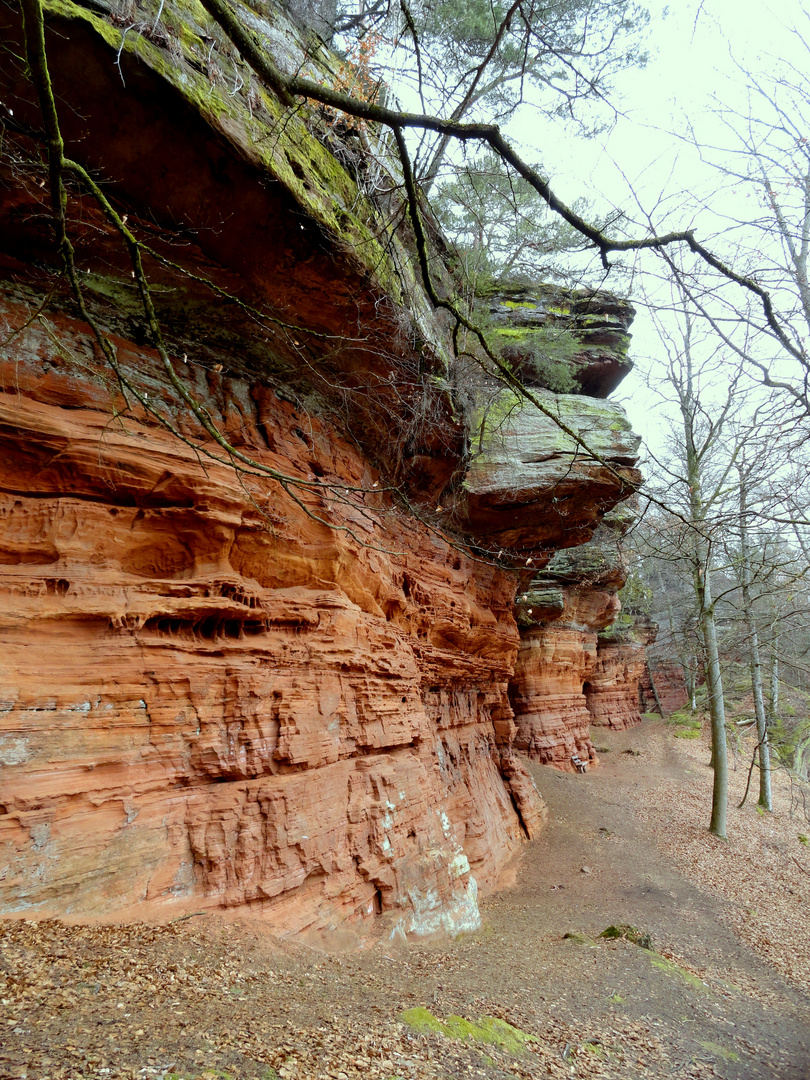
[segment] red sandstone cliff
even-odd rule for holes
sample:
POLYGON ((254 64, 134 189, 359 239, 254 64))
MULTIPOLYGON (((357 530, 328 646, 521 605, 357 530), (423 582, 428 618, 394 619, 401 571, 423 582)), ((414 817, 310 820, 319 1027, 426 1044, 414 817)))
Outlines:
MULTIPOLYGON (((107 393, 58 355, 58 343, 75 343, 76 326, 51 315, 47 330, 28 329, 5 373, 0 405, 3 471, 2 609, 2 907, 99 914, 139 905, 144 912, 190 896, 217 904, 271 906, 277 926, 296 928, 402 908, 404 924, 463 926, 475 918, 475 883, 492 884, 504 859, 542 821, 542 804, 513 755, 506 686, 517 645, 510 576, 466 557, 381 496, 367 496, 367 506, 340 505, 332 492, 297 505, 274 484, 237 480, 228 467, 201 462, 191 447, 135 414, 115 424, 107 393), (310 517, 353 529, 357 540, 310 517)), ((220 419, 256 457, 290 473, 316 466, 323 478, 372 488, 376 474, 333 430, 266 393, 259 408, 246 381, 209 379, 200 370, 189 377, 229 404, 220 419), (272 453, 264 445, 272 414, 272 453)), ((19 325, 28 309, 6 307, 7 325, 19 325)))
POLYGON ((689 697, 683 669, 677 662, 663 657, 648 657, 639 680, 642 707, 647 711, 654 712, 661 710, 665 716, 684 708, 689 701, 689 697))
MULTIPOLYGON (((0 75, 7 127, 0 171, 0 651, 0 911, 103 916, 174 911, 187 906, 250 906, 287 931, 385 915, 390 932, 453 931, 477 925, 476 890, 493 886, 504 863, 543 823, 543 804, 518 757, 509 685, 521 645, 513 609, 517 563, 547 561, 554 550, 589 539, 603 514, 636 482, 634 438, 616 405, 541 391, 610 461, 613 472, 566 442, 552 423, 494 392, 464 419, 448 335, 413 275, 406 234, 389 232, 389 213, 358 186, 357 147, 338 162, 317 117, 286 113, 248 74, 200 8, 164 4, 160 32, 123 34, 124 16, 113 4, 106 17, 66 1, 46 8, 49 58, 68 152, 99 175, 149 254, 148 271, 171 359, 168 371, 152 346, 125 252, 97 205, 71 181, 66 208, 88 314, 116 358, 113 369, 59 270, 42 155, 41 117, 21 64, 8 63, 0 75)), ((280 11, 261 9, 256 24, 292 66, 315 63, 280 11)), ((602 599, 567 590, 566 620, 599 621, 602 599)), ((576 697, 587 671, 583 638, 567 678, 542 691, 576 697)), ((0 33, 22 54, 17 12, 2 8, 0 33)), ((158 5, 138 12, 153 28, 158 5)))
POLYGON ((620 616, 618 592, 626 577, 620 550, 621 537, 632 519, 632 509, 625 504, 607 517, 591 543, 558 553, 516 598, 517 619, 521 628, 521 643, 510 690, 517 726, 516 746, 541 761, 575 772, 574 758, 591 765, 597 762, 590 731, 591 725, 624 729, 640 722, 639 686, 645 672, 646 646, 655 639, 655 624, 629 616, 620 616))

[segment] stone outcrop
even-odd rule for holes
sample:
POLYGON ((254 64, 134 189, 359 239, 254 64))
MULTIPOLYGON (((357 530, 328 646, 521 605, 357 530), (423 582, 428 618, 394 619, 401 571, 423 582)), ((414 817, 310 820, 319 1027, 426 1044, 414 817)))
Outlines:
POLYGON ((629 329, 636 311, 628 301, 608 293, 589 290, 567 290, 551 285, 529 286, 518 285, 492 294, 489 298, 490 320, 504 343, 504 352, 516 371, 526 382, 541 385, 553 390, 568 389, 595 398, 606 398, 632 369, 633 365, 627 355, 630 342, 629 329))
POLYGON ((660 707, 665 716, 682 709, 687 705, 689 698, 683 669, 680 664, 664 657, 649 657, 640 678, 641 707, 648 712, 657 712, 660 707))
POLYGON ((518 729, 515 745, 530 756, 569 771, 576 771, 573 759, 596 765, 597 759, 590 733, 591 724, 623 729, 640 722, 639 686, 645 667, 646 645, 654 639, 655 626, 645 619, 621 615, 618 591, 625 581, 625 570, 620 551, 620 540, 633 517, 632 504, 624 504, 607 517, 590 543, 557 553, 516 600, 517 620, 521 628, 521 643, 510 693, 518 729))
POLYGON ((621 614, 613 625, 598 634, 597 660, 584 686, 584 693, 592 724, 621 730, 634 726, 640 721, 641 701, 639 691, 646 673, 646 650, 655 639, 657 625, 646 617, 621 614))
MULTIPOLYGON (((288 932, 352 921, 404 934, 475 927, 478 889, 493 887, 505 862, 543 825, 543 803, 515 751, 532 741, 516 728, 509 691, 521 642, 515 617, 516 566, 554 564, 553 553, 590 539, 602 516, 636 484, 635 441, 618 406, 543 390, 543 400, 598 450, 601 462, 505 397, 489 394, 466 414, 449 336, 415 275, 401 212, 367 175, 388 166, 363 149, 364 138, 312 106, 288 112, 257 80, 196 2, 140 4, 46 2, 46 43, 67 154, 94 172, 140 242, 168 356, 161 360, 119 235, 81 184, 68 177, 65 209, 83 298, 80 308, 56 253, 38 105, 24 69, 19 13, 0 8, 0 26, 9 59, 0 72, 5 128, 0 174, 0 827, 0 911, 102 917, 168 915, 192 907, 249 908, 288 932)), ((548 692, 581 697, 585 633, 616 611, 610 588, 588 594, 562 572, 546 590, 549 609, 561 612, 556 668, 576 667, 576 677, 546 681, 548 692)), ((252 29, 286 69, 334 80, 336 61, 270 3, 251 11, 252 29)))
POLYGON ((596 525, 620 497, 634 491, 642 479, 635 468, 640 440, 632 431, 621 406, 610 402, 535 389, 534 394, 548 410, 547 416, 512 391, 502 389, 472 414, 472 452, 463 483, 452 499, 454 517, 460 527, 486 540, 492 549, 507 548, 532 554, 582 544, 592 536, 596 525), (603 461, 586 456, 579 445, 553 419, 576 431, 603 461), (581 498, 583 490, 589 491, 587 501, 581 498))
MULTIPOLYGON (((275 926, 293 930, 391 911, 405 930, 473 925, 476 887, 492 886, 503 862, 542 822, 542 803, 511 748, 513 725, 505 691, 517 646, 510 574, 470 559, 373 490, 378 474, 330 427, 248 382, 191 370, 186 379, 225 430, 240 431, 242 450, 287 475, 315 470, 324 481, 366 488, 365 504, 346 501, 334 487, 293 501, 274 481, 237 477, 227 464, 200 461, 198 444, 187 445, 136 410, 114 423, 107 389, 82 373, 79 326, 50 314, 46 325, 26 329, 4 369, 0 406, 3 473, 2 550, 2 818, 2 909, 102 915, 127 909, 146 914, 183 901, 271 909, 275 926)), ((29 309, 6 306, 3 325, 20 326, 29 309)), ((147 371, 151 357, 142 352, 125 358, 147 371)))

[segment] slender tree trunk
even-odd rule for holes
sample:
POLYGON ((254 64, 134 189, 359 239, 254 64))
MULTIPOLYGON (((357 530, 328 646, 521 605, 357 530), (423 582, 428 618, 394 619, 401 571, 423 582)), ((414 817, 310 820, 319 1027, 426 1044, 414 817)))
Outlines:
POLYGON ((647 670, 652 691, 658 711, 662 718, 664 718, 664 713, 654 679, 652 668, 649 658, 646 660, 647 670))
POLYGON ((697 687, 698 659, 697 655, 691 655, 684 650, 682 664, 684 675, 684 680, 687 693, 690 711, 693 713, 697 711, 697 699, 696 701, 697 687))
POLYGON ((807 767, 806 756, 810 750, 810 738, 798 739, 794 750, 792 764, 792 770, 800 780, 808 780, 808 771, 807 767))
POLYGON ((770 682, 769 721, 772 725, 775 721, 779 703, 779 673, 778 648, 779 638, 775 637, 773 645, 773 649, 771 659, 770 682))
POLYGON ((712 834, 725 840, 727 827, 728 780, 728 754, 726 737, 723 687, 718 646, 714 603, 712 597, 709 569, 710 562, 708 542, 696 532, 693 559, 693 579, 704 646, 706 682, 708 687, 712 738, 712 753, 711 764, 714 775, 713 780, 712 809, 709 829, 712 834))
MULTIPOLYGON (((728 760, 726 739, 723 689, 713 605, 709 604, 702 612, 703 635, 706 654, 706 673, 710 707, 712 738, 712 762, 714 773, 711 820, 709 828, 711 833, 721 838, 726 839, 727 821, 728 760)), ((703 593, 709 593, 709 587, 707 583, 703 593)))
POLYGON ((728 790, 728 754, 726 738, 723 689, 710 577, 711 555, 710 541, 705 532, 705 510, 702 499, 700 460, 694 441, 694 401, 691 382, 691 356, 687 349, 686 356, 688 377, 687 392, 681 402, 686 448, 686 460, 693 528, 693 583, 705 653, 706 678, 711 716, 713 785, 710 832, 722 839, 726 839, 728 790))
MULTIPOLYGON (((684 671, 684 678, 689 698, 691 711, 696 712, 696 681, 697 659, 690 657, 685 636, 681 631, 681 643, 680 647, 676 645, 677 655, 684 671)), ((669 636, 673 646, 676 642, 676 620, 670 592, 665 587, 663 577, 659 567, 658 572, 658 579, 660 591, 665 599, 667 613, 669 621, 669 636)))
POLYGON ((690 658, 690 663, 688 681, 688 687, 690 702, 690 709, 693 713, 697 711, 696 689, 697 683, 697 656, 690 658))
POLYGON ((759 805, 772 812, 770 755, 757 627, 751 595, 751 562, 747 518, 747 493, 746 482, 743 475, 744 463, 739 463, 739 521, 741 552, 741 588, 745 623, 749 641, 749 651, 752 685, 758 742, 759 769, 759 805))
POLYGON ((759 750, 760 778, 758 803, 768 811, 772 811, 770 748, 763 692, 761 668, 756 628, 752 621, 751 662, 752 683, 759 750))

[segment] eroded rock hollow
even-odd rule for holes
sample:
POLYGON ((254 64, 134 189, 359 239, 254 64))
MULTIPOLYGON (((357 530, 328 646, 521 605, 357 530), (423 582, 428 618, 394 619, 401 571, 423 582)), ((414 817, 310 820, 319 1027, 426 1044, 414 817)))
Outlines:
MULTIPOLYGON (((139 244, 169 359, 161 358, 121 234, 77 175, 66 176, 67 229, 75 252, 80 302, 57 251, 39 104, 21 60, 2 65, 4 152, 0 164, 0 444, 0 911, 101 917, 156 916, 199 907, 251 908, 288 932, 384 918, 389 933, 453 932, 478 925, 477 895, 544 820, 544 805, 516 750, 565 765, 574 747, 590 757, 587 724, 601 715, 584 701, 583 683, 605 701, 622 680, 600 665, 595 635, 616 614, 617 563, 583 578, 575 553, 637 484, 636 442, 619 407, 602 399, 626 365, 628 306, 613 298, 578 294, 550 309, 544 290, 502 303, 519 340, 548 322, 574 342, 571 393, 534 381, 551 417, 455 362, 449 328, 434 312, 417 273, 383 133, 353 131, 315 107, 283 108, 194 1, 145 5, 45 3, 48 59, 67 156, 90 170, 139 244), (524 610, 539 589, 556 638, 524 610), (589 443, 592 457, 554 424, 556 414, 589 443), (557 584, 528 583, 544 566, 557 584)), ((264 4, 253 12, 254 30, 283 67, 334 79, 335 59, 281 10, 264 4)), ((25 54, 19 14, 3 6, 0 22, 9 57, 25 54)), ((439 259, 435 270, 441 289, 453 289, 439 259)), ((607 723, 624 720, 615 699, 607 723)))

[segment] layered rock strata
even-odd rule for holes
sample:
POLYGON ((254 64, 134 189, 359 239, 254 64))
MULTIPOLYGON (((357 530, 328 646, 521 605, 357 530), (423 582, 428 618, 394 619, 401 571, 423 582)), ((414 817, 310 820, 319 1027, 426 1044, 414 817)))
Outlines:
MULTIPOLYGON (((0 406, 3 473, 0 621, 3 654, 0 823, 2 910, 103 915, 128 909, 148 914, 184 901, 271 910, 275 926, 293 930, 391 911, 404 931, 472 926, 476 918, 475 889, 493 885, 503 862, 542 823, 543 805, 512 749, 513 727, 506 689, 517 645, 511 575, 470 558, 374 492, 378 476, 336 431, 249 383, 192 371, 187 382, 254 459, 289 475, 317 475, 368 492, 363 503, 351 502, 335 487, 304 495, 300 505, 272 481, 237 477, 227 464, 201 461, 199 442, 184 443, 136 409, 113 421, 109 394, 76 366, 93 354, 77 352, 79 326, 50 314, 46 326, 26 329, 4 369, 0 406)), ((29 309, 6 307, 4 326, 20 326, 29 309)), ((148 369, 149 355, 126 357, 148 369)))
POLYGON ((515 744, 530 756, 569 771, 576 771, 575 759, 590 765, 598 762, 589 730, 593 724, 623 729, 640 722, 639 686, 645 667, 646 644, 655 637, 648 621, 620 615, 618 591, 625 581, 625 570, 620 551, 620 539, 632 519, 632 506, 627 504, 608 516, 591 543, 558 553, 516 599, 517 620, 521 628, 521 643, 510 691, 518 731, 515 744))
MULTIPOLYGON (((534 388, 532 392, 546 411, 502 388, 471 415, 471 454, 461 487, 452 494, 451 507, 458 526, 484 540, 495 553, 502 548, 526 553, 536 567, 547 561, 555 550, 583 544, 593 535, 595 524, 618 500, 635 490, 641 478, 635 467, 640 439, 632 431, 621 406, 611 402, 534 388), (590 457, 565 428, 578 434, 598 458, 590 457)), ((573 575, 580 575, 579 563, 573 575)))
POLYGON ((599 633, 596 662, 583 687, 585 697, 592 724, 621 730, 634 726, 640 722, 641 701, 640 692, 647 670, 647 649, 655 640, 657 625, 644 616, 637 617, 621 614, 613 625, 599 633))
MULTIPOLYGON (((599 461, 540 415, 490 393, 466 415, 450 338, 414 273, 400 206, 392 206, 382 139, 369 157, 362 138, 309 105, 287 111, 258 80, 196 2, 81 6, 61 0, 45 5, 47 52, 68 156, 94 172, 140 244, 167 353, 162 359, 122 239, 83 185, 67 177, 66 219, 77 262, 81 304, 62 271, 54 235, 39 109, 24 67, 19 14, 3 7, 0 26, 11 59, 0 71, 6 126, 0 173, 0 650, 0 911, 89 917, 156 916, 198 907, 250 908, 287 931, 382 919, 388 932, 455 931, 477 925, 476 891, 493 886, 503 865, 543 823, 544 805, 519 759, 509 687, 520 642, 513 609, 517 565, 546 563, 557 550, 589 539, 603 515, 637 483, 634 439, 617 407, 545 392, 549 408, 598 447, 599 461)), ((250 12, 252 28, 281 65, 334 81, 337 62, 272 4, 250 12)))
POLYGON ((583 289, 567 290, 551 285, 518 285, 493 293, 489 298, 490 321, 504 343, 504 354, 514 365, 516 371, 527 383, 538 384, 552 390, 569 390, 596 398, 606 398, 633 368, 628 352, 630 341, 629 329, 635 315, 635 308, 626 300, 608 293, 583 289))
POLYGON ((683 669, 677 662, 658 657, 648 657, 640 678, 640 694, 641 708, 647 712, 659 712, 659 706, 665 716, 682 709, 688 704, 689 696, 683 669))

